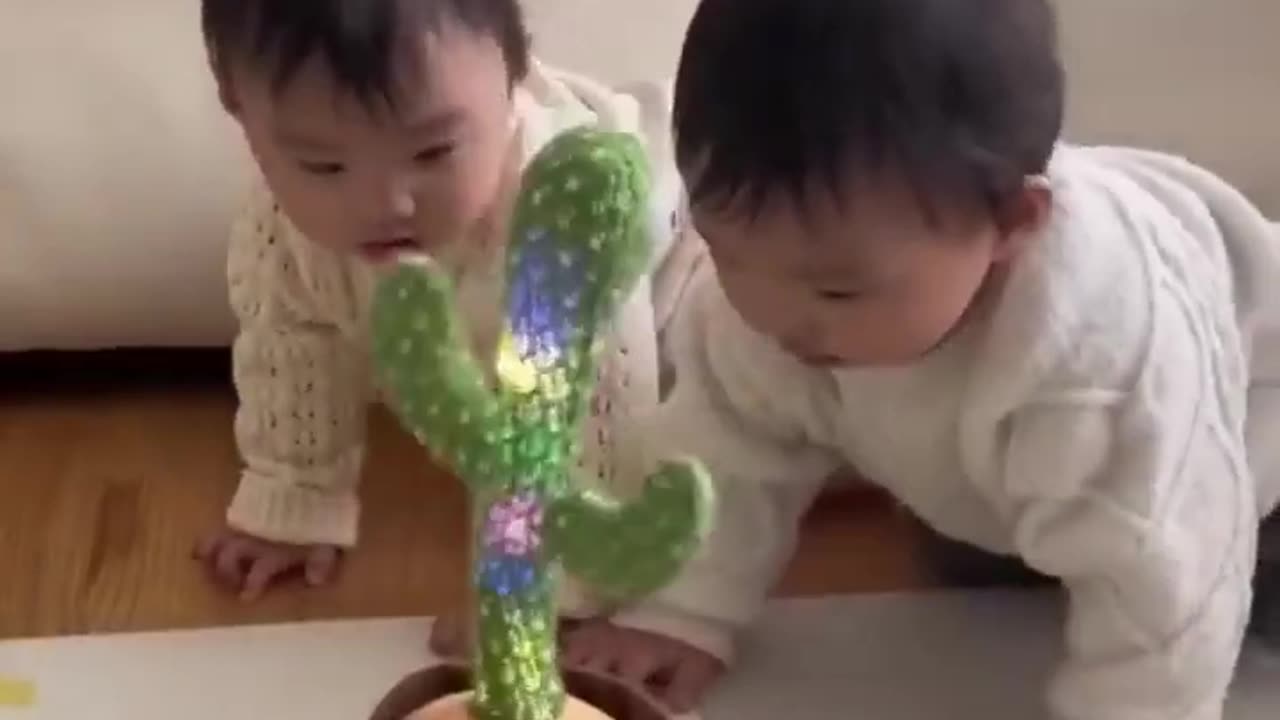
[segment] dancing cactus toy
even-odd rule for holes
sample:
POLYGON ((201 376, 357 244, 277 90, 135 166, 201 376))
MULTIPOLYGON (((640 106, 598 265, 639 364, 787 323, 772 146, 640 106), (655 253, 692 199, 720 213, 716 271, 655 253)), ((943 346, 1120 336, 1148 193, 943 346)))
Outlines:
POLYGON ((530 162, 516 202, 508 259, 504 330, 489 374, 474 357, 454 305, 450 279, 427 260, 406 261, 379 285, 374 306, 375 359, 401 422, 466 482, 474 499, 474 581, 478 627, 470 713, 478 720, 558 720, 566 698, 556 659, 555 563, 616 599, 652 592, 674 575, 703 538, 709 513, 710 485, 695 461, 669 461, 650 477, 642 494, 626 504, 574 487, 570 474, 579 452, 580 427, 595 385, 601 334, 648 262, 647 219, 648 172, 639 143, 630 136, 576 128, 557 137, 530 162))

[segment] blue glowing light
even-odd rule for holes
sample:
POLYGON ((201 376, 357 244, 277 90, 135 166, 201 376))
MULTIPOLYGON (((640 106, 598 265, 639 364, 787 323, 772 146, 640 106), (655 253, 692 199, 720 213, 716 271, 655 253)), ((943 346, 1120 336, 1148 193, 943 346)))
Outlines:
POLYGON ((540 367, 546 367, 560 361, 574 338, 578 305, 577 288, 581 286, 583 269, 581 260, 565 262, 557 253, 556 244, 549 230, 533 229, 520 249, 509 290, 507 309, 509 326, 516 350, 520 357, 540 367))
POLYGON ((534 587, 539 581, 534 559, 530 556, 519 556, 496 553, 487 556, 482 560, 479 579, 482 586, 497 595, 507 597, 523 593, 534 587))

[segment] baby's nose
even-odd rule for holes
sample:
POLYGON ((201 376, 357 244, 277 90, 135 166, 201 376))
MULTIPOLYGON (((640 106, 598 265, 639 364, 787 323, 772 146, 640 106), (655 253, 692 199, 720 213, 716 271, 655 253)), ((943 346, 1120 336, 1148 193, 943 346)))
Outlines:
POLYGON ((416 211, 416 197, 413 187, 407 183, 395 183, 388 191, 386 198, 386 210, 393 219, 400 220, 412 218, 416 211))

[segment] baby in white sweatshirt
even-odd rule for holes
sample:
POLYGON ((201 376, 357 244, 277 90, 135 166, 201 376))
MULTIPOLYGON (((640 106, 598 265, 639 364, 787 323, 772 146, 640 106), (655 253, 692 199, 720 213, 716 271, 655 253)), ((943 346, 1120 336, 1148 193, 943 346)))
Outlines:
POLYGON ((277 577, 300 570, 313 585, 330 581, 342 551, 356 544, 359 514, 357 487, 365 453, 366 407, 376 394, 367 357, 369 300, 376 275, 403 251, 426 250, 452 270, 477 354, 490 355, 499 319, 504 225, 523 165, 555 134, 580 124, 636 133, 653 153, 653 273, 641 282, 617 319, 585 438, 584 481, 608 483, 622 474, 614 443, 634 411, 657 401, 657 336, 680 283, 682 253, 669 253, 679 185, 669 149, 669 105, 662 90, 641 88, 631 96, 533 61, 518 0, 398 0, 279 2, 268 0, 204 0, 202 23, 224 106, 241 125, 262 177, 232 234, 228 260, 231 300, 241 325, 234 347, 234 373, 239 402, 234 431, 245 467, 223 527, 199 544, 198 554, 221 580, 248 598, 256 597, 277 577))
POLYGON ((567 640, 567 659, 651 685, 679 710, 693 705, 733 658, 738 635, 754 620, 795 544, 797 524, 833 469, 846 462, 882 485, 938 533, 1061 581, 1068 600, 1064 658, 1046 694, 1046 716, 1061 720, 1218 720, 1250 617, 1274 617, 1277 558, 1258 552, 1259 531, 1280 496, 1280 233, 1240 194, 1207 171, 1167 155, 1119 148, 1082 148, 1061 142, 1064 95, 1053 14, 1046 0, 989 0, 980 4, 931 0, 702 0, 689 29, 675 90, 676 157, 689 188, 692 221, 714 260, 678 311, 671 342, 676 384, 644 432, 656 459, 680 452, 703 458, 717 481, 721 507, 706 548, 674 583, 647 600, 577 629, 567 640))

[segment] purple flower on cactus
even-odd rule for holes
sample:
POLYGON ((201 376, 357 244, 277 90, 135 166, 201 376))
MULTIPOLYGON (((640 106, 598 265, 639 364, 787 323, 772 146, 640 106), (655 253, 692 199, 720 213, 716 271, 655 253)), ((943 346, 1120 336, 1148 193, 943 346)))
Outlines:
POLYGON ((541 545, 541 534, 543 519, 543 508, 537 497, 529 492, 502 498, 489 508, 484 527, 484 539, 485 551, 480 570, 480 581, 494 593, 505 596, 522 592, 533 586, 537 580, 535 552, 541 545))
POLYGON ((528 492, 506 498, 495 503, 489 509, 485 531, 485 544, 489 550, 509 556, 526 556, 537 550, 541 542, 541 532, 543 517, 543 509, 537 498, 528 492))

